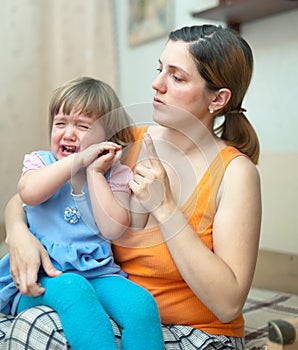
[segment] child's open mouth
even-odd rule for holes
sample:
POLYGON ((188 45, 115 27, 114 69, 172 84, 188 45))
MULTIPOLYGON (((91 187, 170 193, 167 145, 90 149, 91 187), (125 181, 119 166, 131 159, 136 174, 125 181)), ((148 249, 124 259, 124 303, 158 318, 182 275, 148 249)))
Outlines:
POLYGON ((69 155, 75 153, 77 151, 77 147, 73 146, 66 146, 64 145, 60 147, 61 151, 62 154, 65 155, 69 155))

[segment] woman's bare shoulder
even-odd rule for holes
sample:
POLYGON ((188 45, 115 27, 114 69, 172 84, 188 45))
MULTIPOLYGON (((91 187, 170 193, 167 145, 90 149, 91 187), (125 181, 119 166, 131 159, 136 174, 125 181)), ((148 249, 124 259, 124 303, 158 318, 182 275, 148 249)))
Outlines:
POLYGON ((238 156, 233 159, 229 164, 226 170, 225 177, 232 178, 239 177, 239 176, 244 178, 245 180, 249 177, 255 178, 259 178, 259 171, 257 165, 254 164, 248 157, 244 156, 238 156))

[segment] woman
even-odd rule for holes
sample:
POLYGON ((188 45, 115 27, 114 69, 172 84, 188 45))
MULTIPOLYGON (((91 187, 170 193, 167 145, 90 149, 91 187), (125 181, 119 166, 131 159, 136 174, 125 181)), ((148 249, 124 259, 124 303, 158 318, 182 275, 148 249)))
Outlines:
MULTIPOLYGON (((259 144, 256 134, 244 114, 242 103, 251 79, 253 64, 251 48, 240 36, 229 29, 208 25, 183 28, 172 32, 159 61, 159 74, 152 86, 155 91, 153 117, 157 125, 137 130, 136 139, 144 139, 142 150, 138 149, 139 142, 128 156, 127 163, 132 167, 135 162, 134 178, 130 184, 134 197, 131 207, 134 230, 128 231, 124 238, 114 243, 115 259, 128 274, 130 279, 148 289, 156 299, 161 317, 166 349, 244 349, 244 323, 241 311, 251 285, 257 256, 261 217, 260 181, 256 165, 259 154, 259 144), (219 116, 224 116, 222 122, 215 127, 219 116)), ((55 272, 41 246, 25 231, 21 208, 16 197, 8 206, 6 214, 11 263, 15 282, 19 282, 21 292, 36 295, 40 293, 40 287, 35 283, 37 267, 42 263, 49 276, 54 276, 55 272), (24 246, 30 253, 31 261, 24 256, 24 246)), ((23 320, 16 321, 6 343, 16 350, 22 340, 22 323, 29 319, 36 310, 31 309, 22 314, 23 320)), ((61 349, 67 348, 60 326, 49 325, 46 333, 45 342, 51 342, 54 334, 61 349)), ((24 341, 32 346, 39 327, 44 327, 47 309, 32 318, 40 321, 38 326, 30 327, 31 336, 24 341)), ((50 312, 55 324, 59 321, 55 313, 50 312)))

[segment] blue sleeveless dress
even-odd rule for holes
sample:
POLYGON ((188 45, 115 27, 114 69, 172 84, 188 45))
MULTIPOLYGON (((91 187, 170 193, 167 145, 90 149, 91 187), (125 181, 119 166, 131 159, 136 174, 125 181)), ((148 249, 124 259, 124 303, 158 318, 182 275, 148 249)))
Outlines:
MULTIPOLYGON (((103 237, 99 231, 94 219, 87 186, 84 187, 84 192, 80 195, 72 195, 70 183, 67 182, 50 198, 45 202, 35 206, 24 206, 29 229, 40 241, 44 246, 49 254, 52 262, 56 268, 64 272, 71 272, 80 274, 88 278, 112 275, 116 274, 125 277, 127 276, 115 262, 113 256, 111 248, 111 242, 103 237)), ((13 281, 10 271, 9 255, 7 254, 0 260, 0 312, 7 314, 15 312, 16 307, 19 297, 19 292, 13 281)), ((38 153, 47 166, 57 161, 52 152, 44 151, 38 151, 38 153)), ((109 176, 110 171, 108 171, 105 177, 109 176)), ((40 269, 40 275, 45 273, 40 269)))

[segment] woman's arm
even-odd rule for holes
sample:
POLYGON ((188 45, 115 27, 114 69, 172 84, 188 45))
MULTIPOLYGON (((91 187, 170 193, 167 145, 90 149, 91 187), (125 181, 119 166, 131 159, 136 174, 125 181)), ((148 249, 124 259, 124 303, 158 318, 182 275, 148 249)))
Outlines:
POLYGON ((213 238, 214 252, 209 250, 194 231, 174 201, 166 172, 155 151, 151 138, 145 140, 150 161, 150 165, 145 169, 141 168, 141 175, 145 177, 143 188, 139 188, 135 193, 160 225, 163 235, 173 259, 186 282, 202 302, 223 322, 229 322, 238 316, 241 311, 250 288, 256 262, 260 232, 261 214, 261 203, 259 175, 254 165, 245 157, 239 157, 233 160, 227 170, 223 180, 223 191, 213 225, 213 238), (154 188, 163 184, 163 191, 154 188))
POLYGON ((25 214, 22 206, 22 202, 17 194, 8 203, 5 212, 6 240, 9 249, 10 257, 11 273, 15 283, 20 283, 19 289, 23 295, 37 296, 44 293, 45 289, 40 286, 37 282, 38 271, 41 265, 42 265, 48 276, 54 277, 60 274, 61 272, 55 269, 50 260, 47 252, 38 240, 32 235, 27 226, 25 214))
POLYGON ((166 204, 156 212, 155 218, 161 223, 161 228, 171 254, 181 274, 189 286, 205 305, 223 322, 229 322, 238 316, 242 309, 251 285, 257 257, 260 231, 261 213, 261 206, 259 176, 254 165, 244 157, 239 157, 232 161, 225 175, 223 186, 224 188, 222 196, 213 224, 213 244, 214 252, 210 251, 202 242, 187 221, 182 212, 171 204, 166 204), (173 236, 173 230, 180 233, 173 236), (172 210, 176 211, 174 215, 169 214, 172 210))

